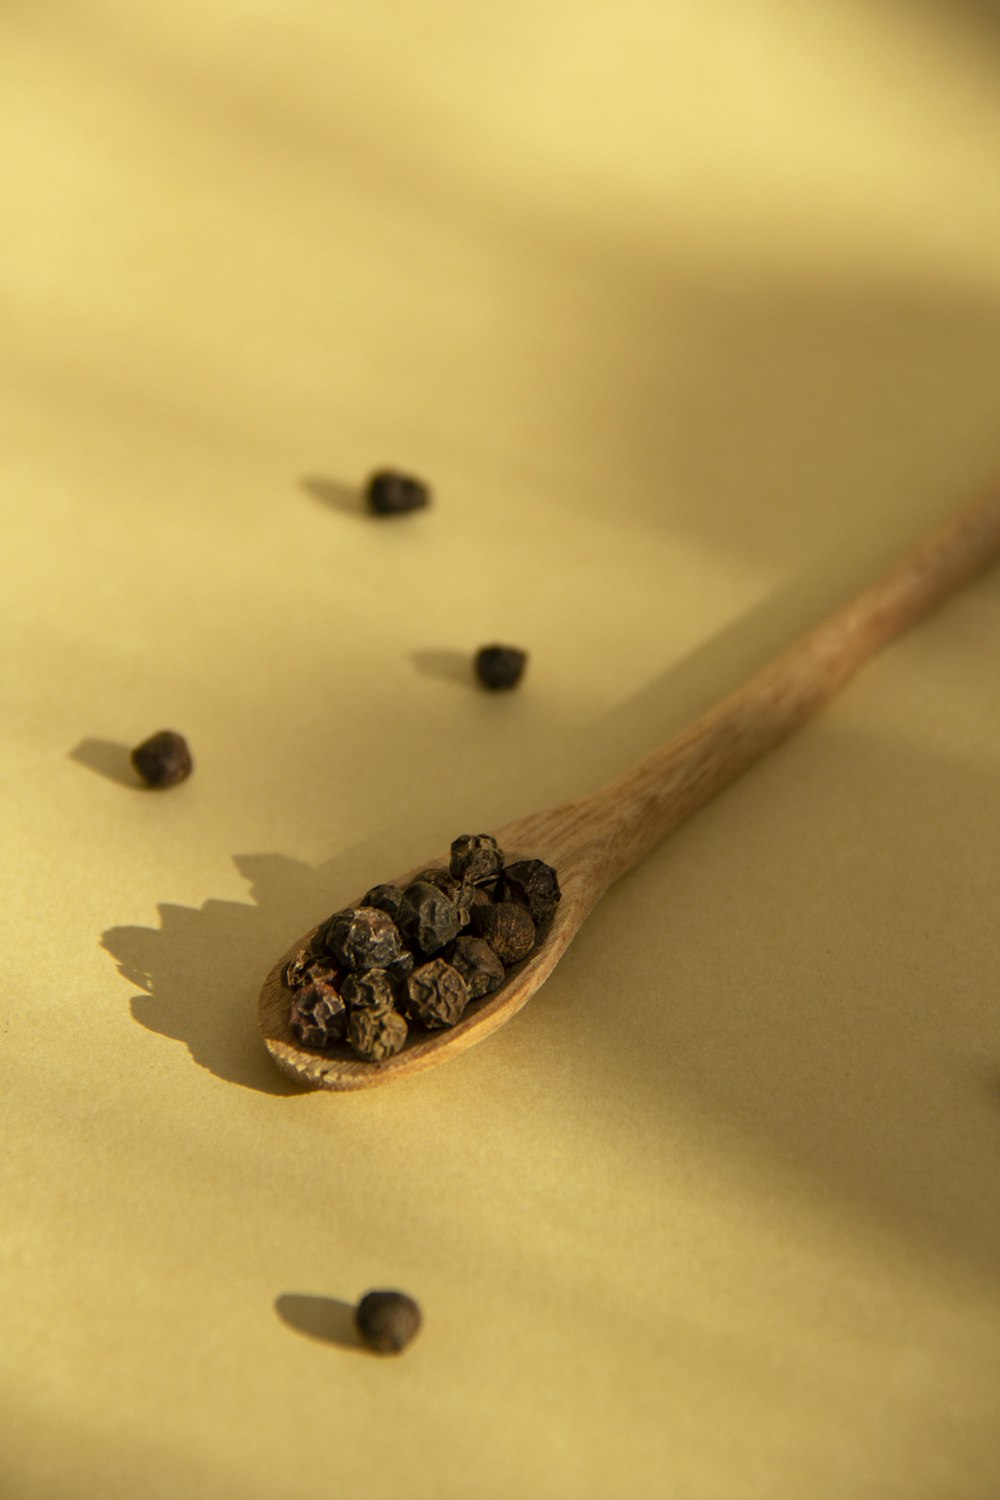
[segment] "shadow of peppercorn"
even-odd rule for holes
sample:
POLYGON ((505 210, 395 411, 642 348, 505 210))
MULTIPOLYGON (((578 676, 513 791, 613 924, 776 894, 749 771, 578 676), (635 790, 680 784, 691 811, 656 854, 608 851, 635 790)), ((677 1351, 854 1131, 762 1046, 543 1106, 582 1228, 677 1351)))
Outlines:
POLYGON ((381 868, 381 852, 358 845, 316 867, 281 854, 234 855, 234 865, 251 886, 252 903, 209 899, 199 909, 164 903, 159 906, 160 927, 112 927, 102 934, 102 946, 116 960, 120 973, 143 991, 130 1000, 134 1018, 149 1030, 186 1044, 195 1062, 226 1081, 273 1095, 297 1095, 299 1088, 275 1069, 260 1041, 257 1029, 257 999, 262 982, 278 957, 295 939, 365 887, 372 870, 381 868))
POLYGON ((144 789, 131 763, 129 746, 113 741, 96 738, 85 738, 79 742, 69 754, 70 758, 111 780, 134 789, 144 789))
POLYGON ((297 1332, 320 1341, 334 1344, 344 1349, 363 1351, 367 1350, 357 1331, 354 1319, 354 1305, 333 1297, 291 1293, 283 1293, 274 1300, 275 1311, 285 1324, 297 1332))
POLYGON ((305 476, 299 482, 300 488, 307 494, 325 505, 350 515, 366 518, 368 514, 364 506, 360 486, 350 485, 342 481, 316 476, 305 476))
POLYGON ((440 680, 455 683, 466 689, 478 688, 473 672, 471 651, 467 653, 445 648, 417 649, 409 653, 409 659, 422 674, 440 680))

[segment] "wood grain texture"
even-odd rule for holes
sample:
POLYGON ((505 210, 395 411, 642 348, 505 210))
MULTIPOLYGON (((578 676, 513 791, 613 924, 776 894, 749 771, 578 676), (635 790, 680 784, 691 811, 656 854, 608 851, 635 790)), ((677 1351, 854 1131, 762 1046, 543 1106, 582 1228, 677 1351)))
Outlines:
MULTIPOLYGON (((778 745, 825 704, 876 651, 919 620, 982 569, 1000 552, 1000 496, 991 495, 930 536, 903 560, 694 723, 606 787, 581 800, 522 818, 495 832, 509 858, 539 857, 557 868, 563 895, 547 937, 537 952, 513 971, 500 992, 471 1006, 457 1027, 431 1033, 414 1032, 401 1053, 379 1065, 363 1062, 349 1055, 318 1054, 299 1047, 287 1028, 290 994, 281 981, 285 963, 313 934, 298 938, 269 974, 260 995, 259 1018, 263 1040, 279 1068, 307 1087, 351 1090, 385 1083, 443 1062, 487 1037, 519 1010, 544 981, 597 901, 612 883, 649 853, 668 833, 768 751, 778 745)), ((434 863, 447 864, 447 855, 424 861, 413 872, 434 863)))

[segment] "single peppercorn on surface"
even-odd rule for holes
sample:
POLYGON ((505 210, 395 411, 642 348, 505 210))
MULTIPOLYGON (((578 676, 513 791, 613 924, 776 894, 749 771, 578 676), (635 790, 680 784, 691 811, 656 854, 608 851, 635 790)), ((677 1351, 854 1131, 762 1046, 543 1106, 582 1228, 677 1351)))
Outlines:
POLYGON ((392 1290, 374 1290, 362 1297, 355 1311, 355 1322, 360 1336, 371 1349, 380 1354, 398 1354, 409 1344, 419 1331, 422 1321, 421 1311, 415 1300, 404 1293, 392 1290))
POLYGON ((384 516, 403 514, 427 507, 430 503, 431 495, 429 487, 422 481, 412 476, 390 470, 384 470, 373 473, 367 484, 366 495, 369 508, 373 514, 384 516))
POLYGON ((490 690, 508 690, 513 688, 521 681, 527 662, 527 653, 517 647, 495 644, 480 648, 475 657, 474 666, 476 675, 481 685, 490 690))
POLYGON ((147 786, 154 789, 167 789, 185 780, 192 774, 193 762, 190 750, 184 737, 175 731, 160 730, 132 750, 130 757, 134 769, 147 786))

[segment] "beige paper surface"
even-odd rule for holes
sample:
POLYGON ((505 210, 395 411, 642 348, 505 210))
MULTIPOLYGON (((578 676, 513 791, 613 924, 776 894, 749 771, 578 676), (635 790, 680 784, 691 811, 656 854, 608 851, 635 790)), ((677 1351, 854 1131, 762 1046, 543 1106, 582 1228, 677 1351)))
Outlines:
POLYGON ((109 0, 12 0, 0 14, 3 192, 0 274, 3 939, 0 1492, 11 1500, 389 1500, 734 1500, 990 1500, 1000 1492, 998 765, 1000 577, 994 572, 874 663, 815 724, 733 787, 610 893, 534 1002, 504 1032, 444 1069, 353 1097, 301 1094, 274 1072, 255 1035, 255 993, 277 953, 344 899, 450 840, 597 786, 681 726, 1000 474, 1000 28, 982 5, 699 3, 180 0, 165 9, 109 0), (379 1360, 344 1344, 345 1303, 386 1284, 419 1298, 426 1327, 401 1360, 379 1360), (126 749, 162 726, 189 736, 196 775, 162 796, 131 784, 126 749), (385 524, 359 513, 357 486, 386 462, 432 480, 433 510, 385 524), (465 662, 494 638, 531 650, 524 687, 500 698, 474 690, 465 662))

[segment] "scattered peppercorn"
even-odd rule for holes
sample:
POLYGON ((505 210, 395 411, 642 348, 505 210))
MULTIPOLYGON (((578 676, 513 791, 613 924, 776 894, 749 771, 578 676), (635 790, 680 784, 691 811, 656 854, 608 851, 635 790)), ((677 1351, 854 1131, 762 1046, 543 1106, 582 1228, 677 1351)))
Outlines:
POLYGON ((311 941, 288 960, 282 977, 290 993, 289 1026, 300 1045, 327 1052, 345 1042, 357 1057, 380 1064, 405 1047, 409 1021, 431 1030, 455 1026, 468 1007, 498 990, 506 978, 505 965, 517 964, 531 952, 538 939, 538 926, 550 919, 560 895, 555 871, 541 860, 518 860, 505 867, 503 850, 490 835, 463 835, 452 843, 449 869, 437 866, 423 870, 404 890, 386 883, 369 889, 359 906, 337 911, 322 924, 311 941))
POLYGON ((480 684, 491 690, 505 690, 514 688, 519 682, 524 672, 527 661, 527 652, 515 647, 496 644, 479 648, 474 661, 475 672, 480 684))
POLYGON ((372 474, 367 484, 366 497, 370 510, 375 514, 384 516, 401 514, 428 507, 431 497, 430 489, 424 482, 414 477, 390 470, 383 470, 372 474))
POLYGON ((317 1050, 325 1050, 343 1039, 347 1030, 347 1011, 343 1000, 333 985, 317 979, 294 991, 289 1018, 289 1029, 302 1045, 317 1050))
POLYGON ((367 1293, 360 1301, 355 1311, 355 1323, 361 1337, 370 1348, 381 1354, 398 1354, 413 1340, 421 1326, 422 1316, 418 1304, 410 1297, 400 1291, 380 1290, 367 1293))
POLYGON ((131 751, 130 760, 136 772, 147 786, 154 789, 167 789, 189 778, 193 769, 193 762, 189 748, 183 736, 172 730, 163 730, 154 734, 131 751))
POLYGON ((503 962, 486 940, 471 936, 463 936, 458 938, 448 951, 448 960, 466 982, 471 1000, 480 999, 499 988, 504 983, 505 971, 503 962))
POLYGON ((500 902, 487 907, 477 907, 473 914, 473 924, 476 932, 483 937, 498 956, 506 964, 514 964, 526 958, 535 945, 536 937, 535 924, 526 908, 512 902, 500 902))
POLYGON ((389 1004, 358 1009, 351 1013, 347 1031, 348 1042, 360 1058, 366 1061, 378 1063, 399 1052, 405 1043, 408 1029, 405 1018, 389 1004))
POLYGON ((470 992, 465 980, 455 967, 439 957, 415 969, 408 980, 408 1012, 430 1030, 456 1025, 470 1000, 470 992))

